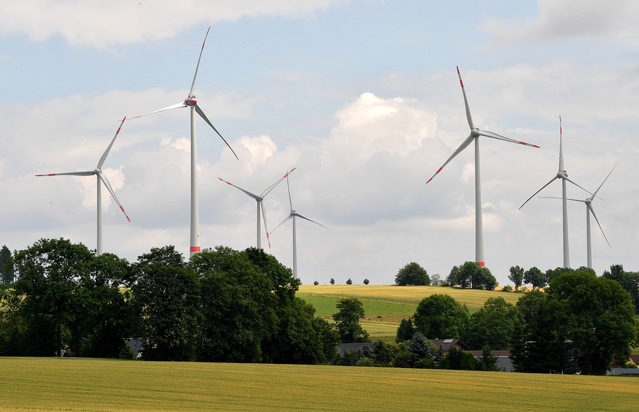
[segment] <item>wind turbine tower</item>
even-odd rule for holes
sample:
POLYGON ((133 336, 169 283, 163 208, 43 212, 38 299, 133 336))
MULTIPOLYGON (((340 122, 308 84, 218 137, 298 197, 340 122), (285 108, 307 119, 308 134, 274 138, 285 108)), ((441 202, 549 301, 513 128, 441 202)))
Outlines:
POLYGON ((268 243, 270 249, 270 236, 267 225, 265 209, 263 203, 264 198, 283 180, 287 178, 289 174, 293 172, 296 168, 293 168, 277 181, 268 187, 259 195, 252 193, 230 182, 218 177, 219 180, 241 191, 250 197, 256 200, 257 206, 257 248, 262 250, 261 243, 261 227, 260 216, 262 215, 264 223, 264 227, 268 243))
POLYGON ((197 168, 197 150, 195 116, 196 113, 213 129, 237 158, 237 155, 228 143, 207 117, 199 105, 194 92, 194 88, 203 51, 210 29, 210 25, 204 39, 199 55, 192 82, 188 95, 184 101, 176 104, 141 115, 133 117, 137 118, 171 109, 188 107, 190 110, 190 121, 191 173, 191 197, 190 220, 190 256, 201 251, 200 241, 199 218, 199 210, 197 168))
POLYGON ((455 157, 467 147, 474 142, 475 158, 475 253, 475 260, 478 265, 485 266, 483 232, 481 191, 480 164, 479 136, 483 136, 489 138, 532 147, 539 148, 539 146, 505 137, 490 131, 481 130, 474 125, 459 68, 457 67, 458 76, 463 95, 465 106, 467 120, 470 128, 470 134, 444 163, 426 183, 427 184, 455 157))
POLYGON ((37 174, 36 177, 44 177, 65 175, 76 176, 96 176, 97 192, 97 239, 96 254, 97 256, 101 255, 103 250, 102 233, 102 204, 101 187, 103 182, 113 198, 128 221, 130 222, 130 219, 117 197, 107 178, 102 171, 102 167, 126 119, 124 116, 115 134, 107 148, 101 157, 95 169, 93 170, 74 172, 51 173, 45 174, 37 174))
POLYGON ((568 174, 565 168, 563 155, 562 120, 559 115, 560 129, 559 163, 558 170, 555 176, 551 178, 549 182, 544 185, 525 201, 519 208, 519 210, 535 196, 555 180, 560 179, 562 183, 562 215, 563 223, 562 227, 563 245, 563 267, 570 268, 569 247, 568 225, 567 206, 567 181, 587 192, 590 193, 584 188, 568 178, 568 174))

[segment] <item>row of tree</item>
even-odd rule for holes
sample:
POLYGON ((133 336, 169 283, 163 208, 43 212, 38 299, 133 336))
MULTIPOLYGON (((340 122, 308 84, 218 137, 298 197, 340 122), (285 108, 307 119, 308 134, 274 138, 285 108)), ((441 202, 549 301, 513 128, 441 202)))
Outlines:
POLYGON ((418 332, 429 339, 446 338, 459 338, 471 349, 509 349, 516 370, 526 372, 544 372, 559 371, 567 373, 602 374, 608 370, 613 362, 626 363, 632 347, 639 345, 639 328, 630 294, 616 281, 604 276, 598 278, 591 269, 582 268, 577 270, 567 269, 553 279, 544 291, 536 290, 522 295, 516 305, 508 303, 501 297, 490 297, 481 309, 471 315, 466 306, 462 305, 449 295, 433 294, 420 302, 412 319, 403 319, 398 329, 397 342, 408 341, 418 332))
POLYGON ((466 262, 460 266, 454 266, 445 281, 441 281, 439 275, 434 275, 432 280, 425 268, 415 262, 411 262, 399 270, 395 277, 395 284, 399 286, 427 286, 431 285, 438 286, 446 286, 479 289, 494 290, 499 284, 488 268, 480 266, 474 262, 466 262))
POLYGON ((241 251, 220 247, 197 254, 188 262, 171 246, 155 248, 132 264, 111 254, 96 256, 83 245, 60 239, 39 241, 27 249, 16 253, 9 260, 17 279, 11 288, 4 286, 0 300, 0 355, 52 356, 64 350, 78 356, 103 357, 132 357, 131 351, 126 343, 127 338, 138 338, 143 344, 143 359, 290 363, 328 363, 334 358, 339 336, 333 325, 314 315, 314 308, 295 296, 300 282, 273 257, 253 248, 241 251))

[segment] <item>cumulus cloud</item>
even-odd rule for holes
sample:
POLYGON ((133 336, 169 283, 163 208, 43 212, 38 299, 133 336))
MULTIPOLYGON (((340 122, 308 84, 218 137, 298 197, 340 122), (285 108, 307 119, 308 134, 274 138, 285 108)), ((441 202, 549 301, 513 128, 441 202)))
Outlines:
POLYGON ((633 46, 638 46, 639 30, 636 23, 636 17, 639 13, 639 3, 632 0, 613 0, 604 2, 596 0, 566 0, 562 1, 546 0, 538 0, 538 17, 529 20, 515 19, 486 18, 482 23, 483 29, 491 33, 496 43, 505 44, 545 42, 556 40, 582 40, 600 42, 612 41, 633 46))
POLYGON ((293 0, 278 0, 265 2, 261 0, 224 1, 186 0, 178 2, 165 0, 115 0, 111 1, 87 0, 80 2, 73 0, 24 0, 0 2, 0 35, 23 34, 36 41, 43 41, 55 36, 60 36, 71 45, 86 46, 102 49, 109 48, 119 44, 127 44, 164 39, 175 36, 178 32, 203 23, 208 24, 224 21, 231 21, 247 17, 270 16, 302 16, 319 10, 323 10, 343 2, 339 0, 306 0, 302 2, 293 0))

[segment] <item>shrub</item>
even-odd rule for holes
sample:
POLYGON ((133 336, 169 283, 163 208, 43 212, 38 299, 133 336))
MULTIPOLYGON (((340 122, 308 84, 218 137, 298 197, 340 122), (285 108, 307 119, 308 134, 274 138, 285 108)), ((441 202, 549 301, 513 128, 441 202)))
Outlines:
POLYGON ((512 286, 510 285, 505 285, 502 289, 503 292, 512 292, 513 290, 512 286))

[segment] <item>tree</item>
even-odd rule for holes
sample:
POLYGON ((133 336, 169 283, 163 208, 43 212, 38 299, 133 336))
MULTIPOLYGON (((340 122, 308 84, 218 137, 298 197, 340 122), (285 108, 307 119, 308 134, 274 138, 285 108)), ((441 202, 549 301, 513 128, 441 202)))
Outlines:
POLYGON ((519 287, 521 287, 523 283, 524 275, 525 270, 519 266, 518 265, 516 266, 511 266, 510 271, 509 269, 510 275, 509 273, 508 279, 513 282, 515 289, 515 291, 518 291, 519 287))
POLYGON ((363 305, 357 298, 345 298, 339 300, 336 306, 338 313, 334 314, 333 317, 341 342, 345 343, 368 342, 369 338, 368 334, 360 325, 359 320, 365 316, 363 305))
POLYGON ((363 281, 364 286, 365 285, 368 285, 369 283, 369 281, 366 277, 363 281))
POLYGON ((426 270, 418 264, 414 262, 411 262, 399 270, 395 278, 395 284, 400 286, 417 285, 430 285, 430 279, 426 270))
POLYGON ((335 284, 335 282, 334 278, 330 278, 330 284, 333 285, 335 284))
POLYGON ((486 345, 482 347, 482 354, 481 358, 477 360, 476 365, 476 369, 486 371, 497 371, 498 369, 496 365, 498 358, 492 355, 490 346, 486 345))
POLYGON ((403 318, 400 322, 397 332, 396 338, 395 340, 397 343, 409 340, 414 336, 415 332, 415 328, 411 318, 403 318))
MULTIPOLYGON (((571 273, 575 271, 572 268, 558 267, 554 269, 548 269, 545 273, 545 284, 550 285, 551 281, 565 273, 571 273)), ((593 269, 588 269, 584 267, 583 267, 579 269, 592 271, 592 274, 595 275, 594 271, 591 270, 593 269)))
POLYGON ((616 281, 629 293, 635 309, 635 313, 639 314, 639 272, 625 272, 622 265, 610 265, 610 271, 604 271, 602 277, 616 281))
POLYGON ((497 282, 495 278, 491 273, 488 268, 480 266, 475 262, 467 261, 460 267, 454 266, 447 280, 450 286, 460 286, 464 288, 470 287, 474 289, 482 289, 493 290, 497 286, 497 282))
POLYGON ((201 315, 198 309, 200 298, 200 284, 193 270, 184 263, 182 254, 176 251, 174 246, 166 246, 161 248, 152 248, 150 252, 139 256, 137 262, 131 265, 131 273, 130 278, 132 282, 133 302, 139 314, 140 324, 139 329, 140 337, 146 340, 143 350, 143 358, 149 360, 191 361, 196 359, 197 351, 197 344, 200 340, 199 329, 201 315))
POLYGON ((347 279, 346 284, 348 285, 352 285, 352 283, 353 283, 351 279, 349 279, 351 278, 347 279))
POLYGON ((525 270, 524 277, 524 282, 533 286, 533 289, 539 289, 546 286, 546 276, 541 270, 536 267, 532 267, 526 271, 525 270))
POLYGON ((470 317, 469 312, 466 306, 462 305, 449 295, 439 294, 434 294, 420 301, 414 316, 414 322, 416 330, 424 334, 428 339, 443 338, 460 338, 467 326, 470 317))
POLYGON ((8 284, 12 284, 14 281, 14 273, 13 266, 11 263, 11 251, 4 244, 0 250, 0 283, 8 284))
POLYGON ((548 290, 549 300, 557 302, 557 333, 561 337, 572 342, 576 351, 576 359, 582 374, 605 374, 614 358, 623 362, 629 357, 631 344, 637 343, 637 324, 634 318, 634 309, 629 295, 617 282, 604 278, 598 278, 590 270, 577 270, 571 273, 565 273, 553 280, 548 290))
POLYGON ((503 297, 491 297, 486 301, 481 309, 471 315, 470 321, 467 329, 463 337, 463 341, 472 349, 480 349, 486 345, 493 349, 508 349, 510 346, 511 338, 514 330, 515 320, 518 318, 519 314, 515 306, 505 301, 503 297))
POLYGON ((68 348, 70 341, 69 336, 74 330, 77 323, 72 306, 79 279, 86 273, 88 267, 94 255, 83 244, 74 244, 64 239, 42 239, 27 249, 19 252, 12 258, 12 264, 18 276, 18 280, 15 284, 15 293, 23 299, 19 306, 19 315, 23 320, 22 338, 26 346, 20 349, 23 355, 42 356, 61 355, 61 349, 68 348))

